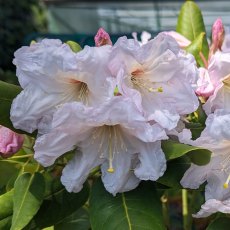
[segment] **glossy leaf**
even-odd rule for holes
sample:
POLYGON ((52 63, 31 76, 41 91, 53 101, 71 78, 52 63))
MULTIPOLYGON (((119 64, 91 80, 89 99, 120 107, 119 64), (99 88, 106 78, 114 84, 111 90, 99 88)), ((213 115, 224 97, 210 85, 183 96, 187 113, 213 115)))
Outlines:
POLYGON ((230 218, 228 217, 221 217, 214 220, 214 221, 210 223, 206 230, 225 230, 229 229, 230 225, 230 218))
POLYGON ((0 160, 0 188, 7 185, 7 184, 11 178, 15 176, 18 172, 19 171, 18 167, 17 162, 10 162, 10 161, 8 162, 4 160, 0 160))
POLYGON ((13 208, 14 212, 13 213, 11 230, 20 230, 24 228, 29 222, 37 212, 43 200, 44 193, 45 189, 45 184, 43 176, 39 173, 32 174, 28 173, 24 173, 19 176, 15 183, 14 190, 13 204, 14 204, 13 208))
POLYGON ((148 230, 152 229, 157 230, 161 230, 166 229, 164 225, 161 210, 161 206, 159 198, 155 190, 154 183, 148 182, 142 182, 138 187, 138 188, 129 192, 118 194, 115 197, 106 191, 100 179, 93 185, 92 189, 89 204, 90 218, 91 222, 91 226, 93 230, 115 230, 119 229, 126 230, 148 230))
POLYGON ((167 162, 167 167, 166 171, 163 176, 158 179, 157 182, 172 188, 179 189, 183 188, 182 187, 180 183, 180 181, 182 178, 186 170, 190 167, 190 163, 189 159, 185 156, 167 162))
POLYGON ((30 230, 38 228, 43 228, 51 226, 55 224, 61 223, 65 218, 69 216, 77 210, 83 205, 84 205, 88 198, 89 194, 89 189, 86 183, 82 190, 78 193, 71 193, 67 192, 65 188, 62 185, 61 187, 56 185, 55 186, 58 190, 54 189, 51 194, 46 197, 41 207, 38 212, 34 218, 34 220, 31 224, 30 230))
POLYGON ((1 220, 0 221, 0 229, 3 230, 9 230, 11 226, 12 216, 10 216, 5 218, 1 220))
POLYGON ((13 190, 10 190, 12 191, 7 192, 4 194, 0 196, 0 221, 2 221, 6 218, 7 218, 12 215, 13 211, 13 190))
POLYGON ((66 218, 60 223, 54 226, 54 230, 61 230, 65 229, 72 230, 86 230, 90 229, 90 227, 89 214, 87 210, 83 208, 81 208, 66 218))
POLYGON ((2 125, 16 131, 13 126, 10 120, 10 110, 13 99, 21 92, 21 88, 18 86, 0 81, 0 112, 1 110, 0 117, 0 125, 2 125))
POLYGON ((186 51, 190 53, 194 56, 196 60, 199 64, 201 66, 205 65, 204 64, 203 61, 202 61, 200 56, 200 52, 202 52, 203 43, 205 38, 205 33, 203 32, 201 32, 199 36, 196 37, 188 47, 186 47, 186 51))
MULTIPOLYGON (((186 1, 182 6, 179 14, 177 24, 176 31, 183 35, 188 39, 193 42, 202 32, 206 33, 202 14, 198 6, 192 1, 186 1)), ((202 52, 207 60, 208 57, 208 50, 209 52, 208 43, 206 37, 203 39, 202 52)))
POLYGON ((165 154, 167 160, 171 160, 182 156, 186 154, 190 157, 192 162, 195 164, 200 165, 204 165, 208 163, 209 163, 211 156, 211 151, 201 148, 194 146, 183 144, 175 141, 169 140, 165 140, 167 141, 162 141, 162 148, 165 154))

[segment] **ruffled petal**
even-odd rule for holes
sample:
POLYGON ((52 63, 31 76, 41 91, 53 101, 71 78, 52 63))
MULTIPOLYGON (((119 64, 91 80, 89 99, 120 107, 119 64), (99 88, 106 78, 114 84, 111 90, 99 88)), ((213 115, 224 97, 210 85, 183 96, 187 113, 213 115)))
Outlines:
POLYGON ((137 177, 142 180, 151 180, 155 181, 160 177, 162 176, 166 169, 166 161, 165 156, 161 148, 161 144, 158 140, 157 142, 151 143, 138 143, 139 150, 139 154, 138 157, 140 161, 140 164, 135 168, 134 172, 137 177))
POLYGON ((207 200, 201 207, 201 210, 197 213, 193 215, 193 217, 198 218, 202 218, 207 217, 214 213, 219 212, 226 213, 230 213, 230 199, 224 201, 220 201, 215 199, 209 199, 211 200, 207 200))
MULTIPOLYGON (((61 104, 74 98, 74 93, 64 96, 61 94, 47 94, 46 92, 34 85, 28 85, 14 100, 11 107, 11 120, 15 128, 27 131, 27 132, 31 133, 38 128, 39 123, 43 117, 43 116, 47 116, 55 111, 57 106, 61 104)), ((71 93, 71 88, 69 90, 71 93)))
MULTIPOLYGON (((107 191, 111 193, 115 196, 118 192, 122 192, 124 186, 127 182, 133 172, 131 172, 131 165, 132 153, 132 148, 128 147, 127 152, 123 150, 122 152, 120 149, 119 153, 115 154, 114 153, 113 162, 114 173, 113 171, 112 173, 107 171, 109 167, 109 162, 107 161, 104 162, 101 167, 102 175, 102 180, 107 191)), ((138 180, 133 181, 128 182, 131 183, 133 188, 137 186, 139 182, 138 180)))
POLYGON ((80 145, 80 151, 77 151, 74 157, 73 158, 66 166, 63 170, 62 174, 61 179, 62 184, 65 186, 68 192, 78 192, 82 189, 83 185, 83 184, 87 178, 91 170, 102 163, 103 159, 100 158, 100 152, 97 151, 99 143, 92 143, 94 142, 86 140, 82 141, 80 145))
POLYGON ((204 166, 198 166, 194 164, 191 164, 190 168, 186 171, 183 177, 180 182, 183 187, 185 188, 198 189, 200 185, 204 183, 207 179, 207 176, 209 172, 211 169, 210 165, 204 166))

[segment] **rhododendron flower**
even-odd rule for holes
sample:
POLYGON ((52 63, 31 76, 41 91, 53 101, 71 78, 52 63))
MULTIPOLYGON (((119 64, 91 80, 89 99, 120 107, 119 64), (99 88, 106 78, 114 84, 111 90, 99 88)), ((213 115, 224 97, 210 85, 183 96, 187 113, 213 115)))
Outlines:
POLYGON ((116 193, 130 190, 134 188, 139 184, 140 180, 157 180, 164 172, 166 168, 166 161, 159 140, 168 138, 163 129, 157 124, 151 126, 140 113, 130 98, 125 98, 118 96, 97 108, 93 107, 87 107, 80 103, 74 102, 63 105, 54 115, 52 126, 50 132, 38 138, 35 144, 35 159, 44 166, 52 165, 57 158, 66 152, 76 148, 76 154, 63 170, 61 181, 69 192, 77 192, 81 189, 83 184, 91 170, 95 167, 101 165, 102 179, 106 189, 111 193, 115 195, 116 193))
POLYGON ((198 106, 198 100, 194 92, 192 84, 197 81, 198 73, 193 56, 189 54, 187 55, 180 49, 176 41, 170 36, 161 33, 156 38, 141 46, 133 39, 128 39, 125 37, 120 37, 113 47, 110 64, 109 67, 113 75, 117 77, 119 92, 123 95, 133 98, 139 110, 143 112, 148 121, 157 122, 164 128, 169 130, 175 128, 181 115, 187 114, 196 110, 198 106))
POLYGON ((191 131, 185 130, 180 136, 180 141, 185 143, 190 144, 201 147, 206 148, 212 151, 212 157, 210 163, 204 166, 198 166, 194 164, 187 170, 181 181, 182 187, 196 189, 207 180, 207 184, 205 188, 205 199, 206 201, 204 205, 202 205, 201 210, 193 217, 205 217, 210 215, 218 211, 225 213, 230 213, 230 189, 229 185, 230 177, 230 157, 229 153, 230 143, 230 133, 229 129, 230 121, 230 115, 229 111, 223 110, 216 110, 214 113, 209 115, 206 121, 206 127, 199 138, 194 141, 191 140, 191 131))
POLYGON ((0 155, 5 158, 12 156, 12 155, 20 150, 23 144, 24 140, 24 136, 20 134, 18 134, 5 127, 0 125, 0 155))
POLYGON ((15 58, 13 62, 17 68, 17 75, 23 90, 13 102, 11 110, 11 119, 15 128, 21 129, 31 133, 40 126, 44 126, 47 121, 47 117, 55 111, 56 107, 66 102, 75 101, 80 101, 85 104, 89 105, 94 104, 99 104, 103 101, 113 96, 114 84, 112 79, 106 66, 108 57, 110 53, 110 46, 96 47, 90 47, 86 46, 83 50, 75 54, 67 44, 62 44, 61 40, 44 39, 39 43, 35 43, 28 47, 23 47, 15 52, 15 58))

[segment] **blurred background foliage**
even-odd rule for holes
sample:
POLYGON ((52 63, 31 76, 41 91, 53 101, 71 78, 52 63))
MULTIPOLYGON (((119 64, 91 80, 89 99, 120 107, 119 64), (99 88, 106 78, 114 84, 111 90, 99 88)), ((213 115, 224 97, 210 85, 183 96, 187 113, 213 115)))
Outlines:
POLYGON ((16 83, 15 71, 15 67, 12 63, 14 51, 20 47, 21 47, 23 39, 29 34, 35 32, 47 32, 47 27, 46 10, 44 6, 41 1, 37 0, 22 0, 18 1, 12 0, 0 0, 0 63, 0 79, 12 83, 16 83))

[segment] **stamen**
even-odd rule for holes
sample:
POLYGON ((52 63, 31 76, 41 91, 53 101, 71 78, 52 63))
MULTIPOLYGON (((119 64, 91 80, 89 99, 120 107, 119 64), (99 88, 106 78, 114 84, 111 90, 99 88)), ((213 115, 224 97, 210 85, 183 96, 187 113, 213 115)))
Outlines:
POLYGON ((138 87, 147 90, 147 91, 152 93, 153 92, 163 92, 163 88, 161 87, 156 88, 150 87, 153 83, 147 79, 140 76, 140 74, 143 74, 144 72, 140 70, 136 70, 131 73, 132 74, 131 78, 131 82, 138 87))
POLYGON ((226 181, 223 186, 226 190, 229 186, 230 176, 230 175, 229 175, 226 181))
POLYGON ((78 95, 79 100, 86 104, 88 104, 88 100, 86 99, 88 99, 88 95, 89 91, 87 84, 83 82, 81 82, 79 93, 79 97, 78 95))
POLYGON ((111 134, 112 130, 111 131, 112 127, 109 126, 108 129, 109 127, 109 168, 106 170, 111 173, 115 172, 114 171, 113 164, 113 158, 112 143, 112 132, 111 134))

